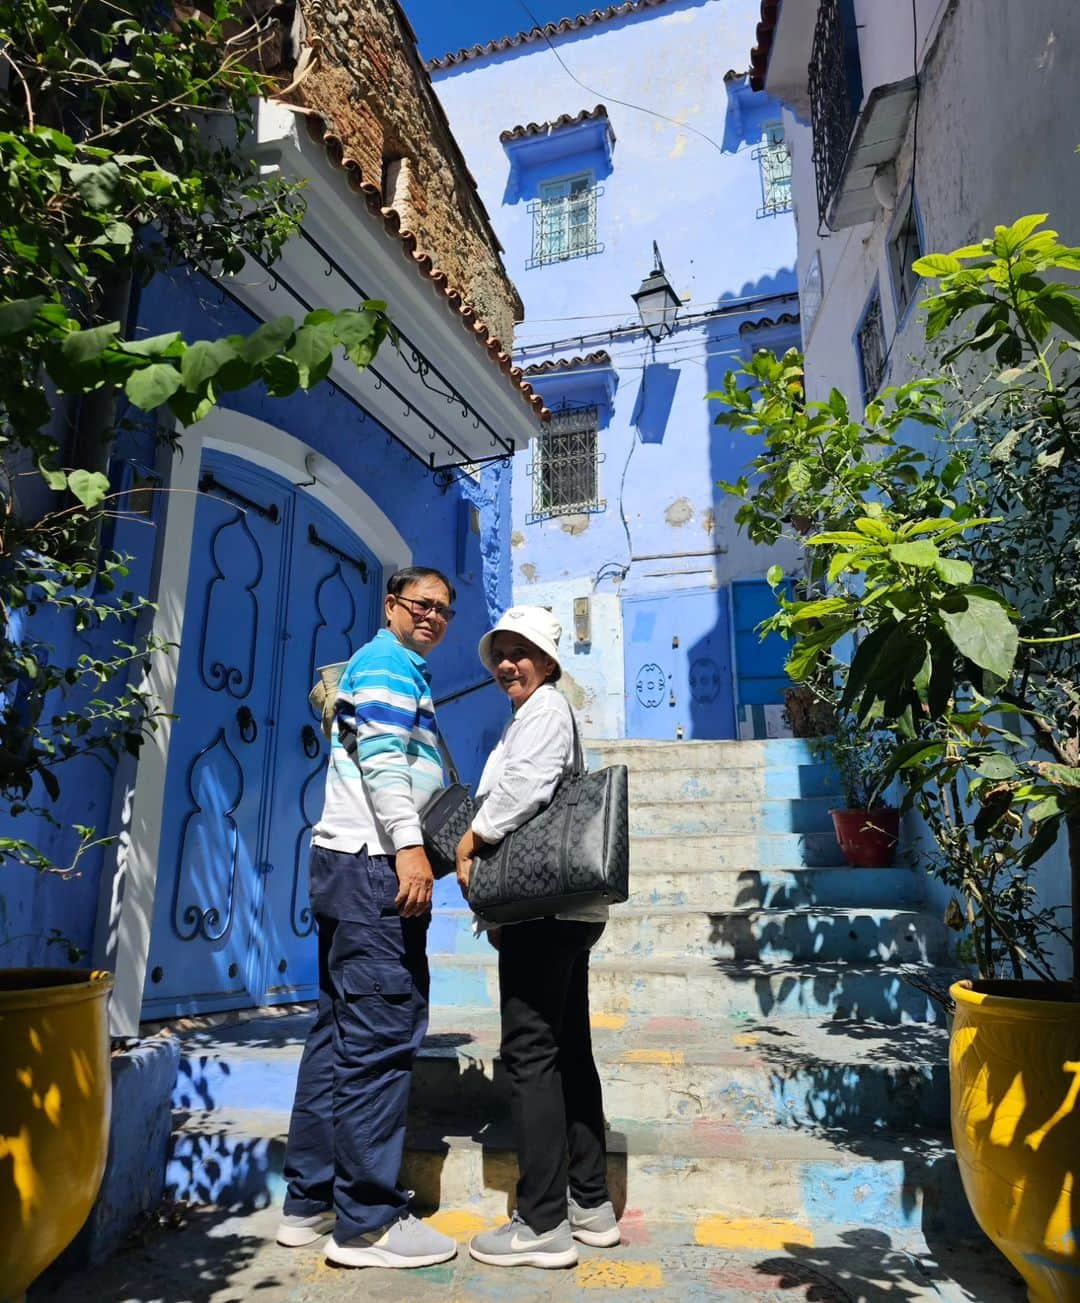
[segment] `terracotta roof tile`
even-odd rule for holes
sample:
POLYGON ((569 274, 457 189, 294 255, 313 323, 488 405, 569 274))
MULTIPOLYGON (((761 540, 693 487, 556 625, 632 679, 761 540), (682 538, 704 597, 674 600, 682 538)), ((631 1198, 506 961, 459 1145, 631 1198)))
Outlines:
POLYGON ((532 122, 525 125, 518 125, 500 133, 500 142, 505 143, 509 141, 535 136, 546 135, 561 128, 579 125, 587 121, 607 120, 608 116, 606 106, 598 103, 594 108, 581 110, 577 115, 563 113, 556 119, 539 124, 532 122))
POLYGON ((472 305, 467 302, 461 288, 450 285, 446 272, 436 266, 431 255, 419 247, 417 234, 402 226, 401 214, 393 207, 384 205, 381 186, 364 178, 360 164, 346 153, 346 145, 334 132, 333 127, 318 113, 302 110, 312 138, 322 143, 328 159, 334 167, 345 172, 349 189, 362 196, 369 212, 379 217, 388 233, 400 241, 403 253, 416 265, 421 273, 446 299, 459 315, 464 326, 476 337, 540 420, 549 420, 551 415, 542 398, 523 377, 525 373, 513 366, 509 346, 497 338, 472 305))
POLYGON ((583 367, 611 366, 611 355, 605 350, 598 350, 587 355, 556 359, 548 359, 541 363, 531 365, 525 368, 523 374, 527 376, 536 376, 545 375, 560 371, 567 371, 583 367))
POLYGON ((771 57, 774 35, 782 0, 761 0, 760 9, 760 20, 756 28, 756 43, 750 52, 750 85, 753 90, 758 91, 764 89, 769 62, 771 57))
POLYGON ((507 36, 448 53, 427 63, 428 70, 442 70, 464 63, 471 59, 485 56, 593 26, 620 17, 640 12, 666 4, 669 0, 628 0, 624 3, 615 4, 573 17, 568 17, 507 36))
POLYGON ((800 321, 800 315, 796 313, 782 313, 775 318, 764 317, 754 321, 748 321, 741 324, 739 328, 739 334, 749 334, 783 325, 797 325, 800 321))

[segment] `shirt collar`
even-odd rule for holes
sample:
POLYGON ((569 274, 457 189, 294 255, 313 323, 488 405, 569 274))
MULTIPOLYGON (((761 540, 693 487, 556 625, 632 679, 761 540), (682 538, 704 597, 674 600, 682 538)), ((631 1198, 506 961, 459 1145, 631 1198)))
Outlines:
POLYGON ((430 682, 431 673, 425 658, 402 643, 390 629, 383 627, 375 635, 376 640, 381 639, 388 640, 401 651, 420 672, 426 680, 430 682))

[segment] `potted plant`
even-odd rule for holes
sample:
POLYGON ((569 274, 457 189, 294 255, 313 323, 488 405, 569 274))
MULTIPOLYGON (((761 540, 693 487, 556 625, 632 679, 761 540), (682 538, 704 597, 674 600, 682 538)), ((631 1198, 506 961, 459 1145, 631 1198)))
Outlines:
POLYGON ((833 733, 822 740, 819 751, 836 766, 845 806, 830 811, 839 846, 850 867, 883 868, 893 865, 899 835, 900 810, 883 799, 892 778, 890 763, 895 746, 892 736, 887 731, 872 727, 860 727, 848 711, 836 710, 833 717, 833 733))
MULTIPOLYGON (((1072 981, 1059 981, 1023 931, 1046 907, 1038 898, 1040 862, 1059 843, 1068 848, 1073 914, 1080 905, 1080 584, 1075 583, 1075 526, 1080 509, 1080 294, 1053 274, 1080 270, 1080 249, 1064 246, 1036 213, 949 255, 930 255, 915 263, 917 273, 939 280, 939 292, 925 300, 928 339, 945 341, 933 375, 920 376, 871 400, 857 420, 835 389, 826 402, 806 402, 790 376, 797 359, 760 363, 725 386, 726 422, 764 438, 766 451, 755 466, 767 482, 766 514, 780 480, 813 481, 824 529, 806 539, 812 572, 824 578, 824 595, 801 603, 777 589, 778 613, 762 627, 794 639, 787 672, 801 682, 822 653, 858 634, 841 701, 858 723, 889 727, 900 739, 892 765, 940 807, 927 823, 960 889, 955 922, 983 945, 979 976, 952 985, 955 1013, 950 1052, 953 1137, 965 1190, 978 1222, 1026 1280, 1032 1303, 1080 1299, 1080 1219, 1074 1194, 1080 1125, 1080 950, 1072 944, 1072 981), (908 457, 893 438, 905 421, 935 432, 937 451, 908 457), (811 431, 824 454, 805 466, 791 464, 811 431), (1003 902, 1023 927, 1000 928, 1003 902), (887 446, 881 457, 859 451, 874 442, 887 446)), ((753 520, 756 493, 743 482, 731 488, 745 497, 743 521, 753 520)))

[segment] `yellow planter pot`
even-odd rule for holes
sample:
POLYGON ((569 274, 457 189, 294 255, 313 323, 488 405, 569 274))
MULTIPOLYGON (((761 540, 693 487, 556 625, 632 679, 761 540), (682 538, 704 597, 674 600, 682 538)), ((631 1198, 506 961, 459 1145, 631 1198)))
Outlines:
POLYGON ((88 1216, 100 1184, 106 1160, 111 1096, 107 997, 112 985, 112 975, 62 969, 0 969, 0 1294, 17 1298, 72 1240, 88 1216))
POLYGON ((979 1225, 1023 1276, 1031 1303, 1080 1303, 1080 1257, 1076 1236, 1080 1218, 1080 1005, 1069 1000, 1068 986, 1036 982, 981 981, 956 983, 950 990, 956 1004, 950 1050, 952 1132, 965 1192, 979 1225))

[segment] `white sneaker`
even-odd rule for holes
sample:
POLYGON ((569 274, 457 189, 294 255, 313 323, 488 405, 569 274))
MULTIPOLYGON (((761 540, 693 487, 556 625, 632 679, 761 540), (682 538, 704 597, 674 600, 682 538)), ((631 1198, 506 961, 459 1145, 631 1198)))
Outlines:
POLYGON ((457 1251, 456 1241, 409 1214, 382 1230, 359 1236, 345 1243, 338 1243, 333 1237, 326 1246, 326 1256, 329 1261, 342 1266, 357 1267, 416 1268, 434 1265, 453 1259, 457 1251))
POLYGON ((303 1247, 332 1232, 335 1226, 336 1218, 333 1210, 328 1210, 323 1212, 307 1216, 283 1214, 276 1233, 276 1243, 288 1247, 303 1247))

